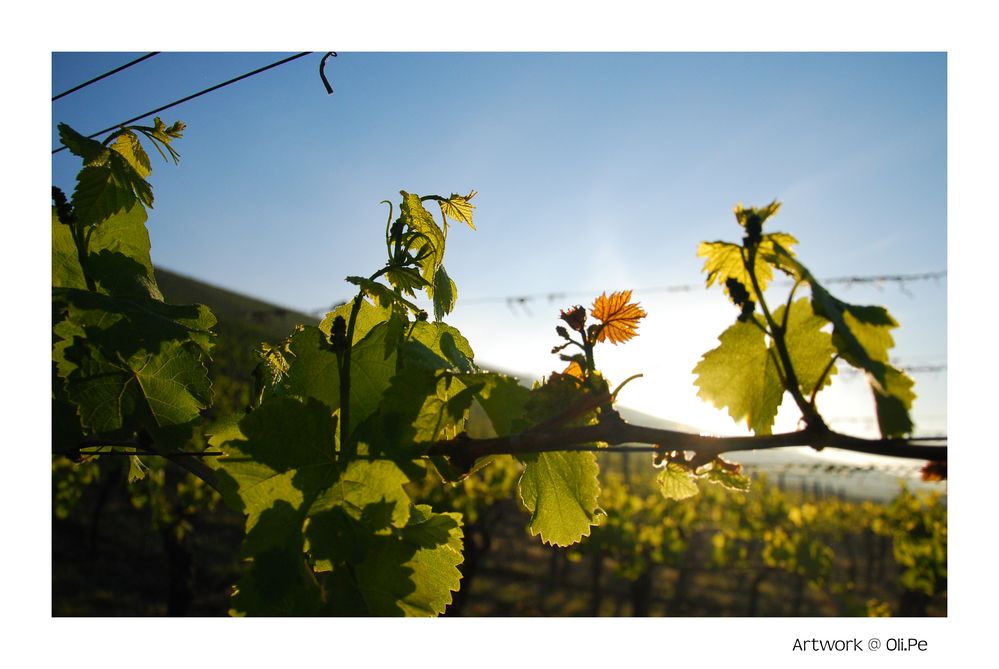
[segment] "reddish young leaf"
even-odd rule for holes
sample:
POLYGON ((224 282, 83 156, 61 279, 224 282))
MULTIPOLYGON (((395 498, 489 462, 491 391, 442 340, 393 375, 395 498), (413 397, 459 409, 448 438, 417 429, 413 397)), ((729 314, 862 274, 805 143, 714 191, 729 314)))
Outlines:
POLYGON ((947 461, 928 461, 921 470, 921 477, 923 481, 931 482, 935 482, 947 480, 947 461))
POLYGON ((609 297, 604 293, 595 300, 591 312, 593 316, 603 324, 598 336, 598 341, 610 340, 615 345, 629 340, 637 335, 638 321, 647 315, 637 302, 630 302, 632 290, 613 292, 609 297))

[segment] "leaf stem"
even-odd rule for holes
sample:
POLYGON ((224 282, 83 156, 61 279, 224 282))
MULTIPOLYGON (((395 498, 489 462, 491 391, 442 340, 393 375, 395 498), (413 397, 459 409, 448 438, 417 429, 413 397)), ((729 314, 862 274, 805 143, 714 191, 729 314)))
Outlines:
POLYGON ((748 250, 748 257, 743 253, 744 267, 749 275, 760 304, 763 314, 771 330, 771 336, 785 373, 784 386, 794 400, 808 425, 818 430, 828 431, 828 427, 812 405, 807 402, 800 390, 800 384, 795 374, 786 343, 783 329, 778 326, 768 308, 755 271, 755 262, 757 251, 757 244, 750 244, 748 250))
POLYGON ((782 321, 781 329, 782 333, 787 333, 787 326, 794 296, 797 289, 802 282, 802 281, 799 277, 792 286, 786 303, 785 310, 782 321))
POLYGON ((809 403, 814 407, 815 405, 817 394, 824 384, 828 375, 830 374, 835 364, 841 357, 839 353, 836 353, 830 360, 822 372, 810 397, 809 403))

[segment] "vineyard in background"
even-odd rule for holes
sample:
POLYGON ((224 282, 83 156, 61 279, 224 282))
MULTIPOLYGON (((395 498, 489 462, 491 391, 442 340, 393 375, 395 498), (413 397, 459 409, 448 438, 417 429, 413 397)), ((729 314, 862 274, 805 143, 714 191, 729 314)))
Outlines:
MULTIPOLYGON (((603 476, 600 506, 606 513, 589 537, 569 548, 553 548, 529 537, 514 493, 521 466, 508 456, 499 456, 491 466, 453 486, 431 479, 408 490, 416 503, 429 503, 437 510, 463 513, 465 545, 461 587, 445 615, 658 615, 677 616, 786 615, 946 615, 946 499, 937 495, 918 495, 905 491, 890 504, 841 499, 823 489, 786 483, 782 491, 776 475, 755 477, 748 495, 705 484, 699 495, 681 501, 667 500, 658 492, 649 467, 622 466, 639 455, 600 454, 603 476)), ((59 455, 53 459, 53 615, 225 615, 230 608, 230 589, 241 577, 240 551, 244 518, 228 509, 203 481, 158 459, 147 459, 146 477, 129 484, 131 462, 125 457, 73 462, 59 455)), ((219 339, 209 368, 216 399, 208 420, 240 410, 250 402, 260 343, 280 339, 306 317, 158 270, 156 279, 168 302, 207 304, 218 318, 219 339)))

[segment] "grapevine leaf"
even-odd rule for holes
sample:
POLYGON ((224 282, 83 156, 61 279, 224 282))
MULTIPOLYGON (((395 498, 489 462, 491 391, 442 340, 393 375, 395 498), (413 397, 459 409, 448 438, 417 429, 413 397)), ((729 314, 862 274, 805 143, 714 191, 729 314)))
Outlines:
POLYGON ((874 396, 880 431, 883 437, 900 437, 912 433, 913 425, 909 412, 915 396, 912 379, 888 363, 888 351, 894 344, 889 330, 899 325, 884 308, 879 307, 850 305, 832 296, 814 277, 809 270, 778 245, 769 260, 802 281, 809 283, 812 293, 812 307, 815 314, 833 323, 832 343, 843 359, 853 366, 866 372, 874 396))
POLYGON ((97 167, 84 167, 77 176, 77 183, 72 199, 75 215, 85 225, 97 225, 118 212, 132 208, 137 202, 147 206, 152 206, 153 199, 151 187, 117 151, 111 151, 107 164, 97 167))
POLYGON ((350 521, 335 512, 318 515, 309 530, 310 544, 313 555, 329 565, 332 571, 324 580, 329 596, 327 612, 335 615, 416 616, 440 615, 451 601, 451 592, 458 590, 460 575, 456 566, 462 562, 462 536, 460 514, 434 514, 429 506, 413 507, 408 524, 387 534, 376 534, 362 522, 350 521))
MULTIPOLYGON (((241 420, 245 417, 246 413, 236 413, 221 416, 211 423, 206 430, 206 434, 208 438, 208 444, 212 450, 218 450, 227 442, 241 440, 245 440, 245 436, 242 432, 239 426, 241 420)), ((208 459, 209 462, 219 462, 213 459, 208 459)))
MULTIPOLYGON (((717 241, 715 242, 703 242, 698 246, 697 255, 706 259, 702 272, 707 273, 706 284, 709 287, 716 283, 725 287, 726 293, 732 296, 726 283, 729 278, 733 279, 746 289, 754 302, 759 302, 759 298, 753 286, 751 278, 744 265, 744 247, 730 242, 717 241)), ((773 279, 773 271, 768 259, 772 256, 777 244, 786 250, 798 241, 787 233, 777 232, 764 235, 759 245, 755 261, 755 272, 761 291, 765 291, 768 284, 773 279)))
POLYGON ((389 332, 388 325, 384 323, 376 326, 359 342, 351 349, 351 382, 350 387, 351 401, 349 433, 353 432, 367 417, 376 411, 383 395, 396 371, 396 355, 395 347, 387 347, 386 343, 389 332), (387 349, 392 352, 386 354, 387 349))
POLYGON ((339 408, 339 369, 337 357, 328 344, 326 336, 320 329, 312 326, 307 326, 293 334, 289 347, 294 359, 280 383, 275 390, 276 394, 296 395, 302 397, 313 397, 323 402, 332 412, 339 408))
POLYGON ((410 249, 419 256, 423 251, 428 254, 421 264, 421 274, 428 284, 427 289, 428 297, 433 297, 433 282, 436 271, 443 261, 445 242, 445 235, 431 215, 423 206, 419 196, 403 191, 399 191, 403 198, 400 208, 401 216, 404 226, 417 235, 410 249))
POLYGON ((591 452, 547 452, 521 456, 520 460, 526 465, 518 486, 521 500, 532 516, 528 528, 532 535, 539 535, 544 542, 559 546, 568 546, 589 535, 591 526, 597 523, 599 488, 596 455, 591 452))
POLYGON ((64 123, 58 123, 58 130, 61 143, 67 147, 72 153, 82 158, 84 166, 97 166, 106 164, 109 157, 109 150, 99 141, 83 136, 64 123))
POLYGON ((131 417, 148 416, 156 427, 186 423, 198 417, 200 410, 205 408, 211 399, 211 385, 200 357, 179 342, 168 342, 155 354, 140 350, 128 358, 109 359, 96 350, 87 348, 79 338, 76 344, 66 350, 67 357, 73 356, 76 367, 67 379, 66 390, 70 398, 78 407, 83 425, 101 432, 109 432, 125 427, 137 427, 129 424, 131 417))
POLYGON ((439 201, 442 213, 445 217, 445 222, 449 218, 455 221, 465 222, 472 230, 476 229, 473 223, 473 215, 472 210, 476 207, 470 202, 477 192, 473 190, 464 196, 452 193, 449 198, 441 198, 439 201))
POLYGON ((580 380, 581 381, 585 381, 585 373, 579 361, 574 359, 570 363, 561 374, 571 376, 580 380))
POLYGON ((422 311, 419 307, 388 287, 382 284, 364 277, 348 276, 345 281, 358 286, 363 293, 375 299, 383 309, 390 310, 396 304, 403 306, 416 314, 422 311))
POLYGON ((405 542, 416 547, 415 556, 403 567, 413 569, 412 580, 415 584, 415 591, 402 599, 401 606, 405 615, 440 615, 452 601, 451 593, 459 589, 461 574, 457 568, 463 561, 463 534, 461 526, 461 515, 456 513, 434 514, 429 506, 421 505, 414 508, 409 524, 399 532, 405 542))
POLYGON ((395 289, 399 290, 408 295, 415 297, 415 291, 423 289, 427 285, 427 281, 422 277, 417 269, 410 267, 394 267, 386 273, 386 277, 395 289))
POLYGON ((528 425, 524 418, 527 404, 531 396, 531 391, 523 385, 515 378, 495 373, 480 373, 463 377, 463 382, 470 384, 483 384, 476 399, 478 404, 487 416, 494 434, 488 436, 507 436, 525 429, 528 425))
POLYGON ((202 305, 169 305, 154 299, 138 297, 125 299, 77 289, 52 288, 53 323, 68 320, 76 324, 77 329, 69 328, 67 336, 86 336, 90 345, 105 349, 111 357, 117 350, 127 357, 140 350, 156 351, 163 342, 191 340, 207 354, 212 348, 212 328, 217 321, 210 310, 202 305), (85 333, 78 328, 86 328, 85 333))
POLYGON ((680 465, 671 462, 661 469, 657 477, 657 482, 662 495, 667 499, 680 500, 688 498, 698 494, 699 489, 692 473, 680 465))
POLYGON ((748 427, 758 434, 769 434, 783 396, 783 388, 772 357, 768 351, 763 331, 754 323, 738 321, 719 336, 720 346, 706 353, 693 371, 697 376, 698 396, 710 402, 718 408, 726 408, 733 419, 740 422, 744 417, 748 427))
POLYGON ((372 510, 377 509, 376 516, 382 519, 380 527, 404 527, 409 520, 411 507, 409 498, 403 487, 409 481, 406 476, 394 463, 384 460, 356 460, 349 463, 343 472, 338 475, 329 487, 319 494, 310 509, 310 514, 333 508, 341 508, 350 517, 356 520, 369 519, 372 515, 372 510))
POLYGON ((913 391, 914 381, 902 371, 889 365, 875 365, 877 371, 871 384, 880 431, 884 437, 899 437, 911 434, 914 427, 909 412, 916 396, 913 391))
POLYGON ((736 205, 733 210, 738 223, 747 230, 754 226, 761 227, 769 218, 777 213, 781 205, 779 201, 775 200, 763 207, 758 208, 752 207, 746 208, 741 203, 736 205))
POLYGON ((383 396, 378 409, 359 430, 359 439, 368 445, 370 453, 385 457, 414 458, 414 446, 425 445, 439 439, 453 437, 461 428, 477 392, 481 389, 482 383, 467 385, 468 379, 418 366, 406 366, 395 375, 383 396))
POLYGON ((445 362, 443 368, 449 368, 464 372, 470 372, 474 367, 472 361, 474 357, 474 353, 468 341, 457 328, 441 322, 430 323, 423 321, 419 321, 414 325, 409 340, 420 343, 436 356, 445 362))
MULTIPOLYGON (((544 384, 532 390, 525 407, 526 416, 532 426, 539 424, 563 414, 567 409, 584 401, 592 391, 587 389, 575 377, 559 374, 552 374, 544 384)), ((595 407, 577 414, 565 417, 561 424, 566 426, 592 424, 597 420, 595 407)), ((595 374, 594 381, 602 380, 595 374)))
POLYGON ((359 439, 367 444, 370 452, 377 455, 389 455, 408 452, 412 458, 412 444, 416 441, 429 441, 433 439, 435 425, 431 425, 431 434, 426 434, 425 425, 417 425, 417 421, 423 413, 425 404, 436 401, 438 379, 434 371, 424 367, 409 365, 398 371, 392 378, 388 387, 382 395, 377 412, 373 413, 359 429, 359 439))
POLYGON ((150 255, 150 241, 146 226, 147 214, 141 205, 135 204, 130 208, 111 216, 95 229, 90 237, 88 267, 101 292, 120 295, 146 295, 158 300, 163 299, 156 283, 150 255))
MULTIPOLYGON (((801 298, 791 304, 791 308, 787 320, 787 330, 784 337, 791 363, 803 393, 807 397, 814 391, 821 378, 837 351, 832 342, 832 336, 821 329, 830 323, 825 318, 815 315, 808 298, 801 298)), ((785 316, 786 307, 782 305, 772 314, 776 323, 782 323, 785 316)), ((823 386, 831 382, 831 375, 836 372, 834 366, 831 373, 825 376, 823 386)), ((776 349, 771 342, 772 355, 776 355, 776 349)))
POLYGON ((85 225, 96 225, 122 210, 131 208, 137 200, 132 190, 117 182, 114 172, 108 164, 98 167, 85 167, 80 171, 72 198, 75 215, 85 225))
MULTIPOLYGON (((352 344, 356 343, 366 335, 375 325, 387 321, 392 313, 391 309, 377 306, 363 298, 356 319, 352 344)), ((348 302, 327 313, 321 322, 319 328, 325 335, 330 336, 333 320, 339 316, 348 322, 353 303, 348 302)))
POLYGON ((110 148, 119 153, 141 178, 145 178, 149 176, 151 172, 151 167, 149 158, 135 134, 130 131, 126 131, 118 135, 110 148))
POLYGON ((749 478, 734 471, 730 471, 718 466, 713 465, 699 477, 711 483, 719 485, 727 489, 742 492, 748 492, 751 484, 749 478))
POLYGON ((213 445, 227 453, 216 460, 222 496, 231 507, 248 515, 246 530, 251 531, 264 511, 282 501, 300 514, 308 496, 310 505, 322 489, 331 485, 336 476, 335 443, 336 419, 319 400, 276 397, 268 399, 240 420, 238 427, 229 426, 213 437, 213 445))
POLYGON ((128 457, 129 465, 127 479, 129 483, 144 479, 148 470, 148 468, 137 455, 131 455, 128 457))
POLYGON ((287 502, 279 501, 262 512, 258 520, 248 531, 241 550, 242 557, 251 561, 250 565, 238 583, 231 602, 233 615, 305 615, 318 613, 322 605, 320 589, 305 562, 303 537, 300 529, 302 521, 299 512, 287 502))
POLYGON ((591 312, 594 318, 602 322, 603 326, 599 331, 598 341, 610 340, 614 344, 622 343, 631 339, 637 335, 638 321, 648 314, 636 303, 630 302, 632 291, 615 292, 609 297, 604 293, 595 300, 591 312))
POLYGON ((300 514, 299 529, 306 515, 338 507, 350 518, 360 519, 370 504, 387 504, 390 508, 389 517, 395 526, 404 526, 409 516, 409 499, 402 487, 408 479, 393 463, 382 460, 350 462, 345 468, 337 463, 335 448, 336 419, 323 404, 311 397, 303 401, 288 397, 275 397, 267 400, 240 421, 238 431, 230 427, 212 440, 227 453, 217 461, 223 496, 233 508, 248 514, 247 529, 251 530, 265 510, 284 501, 300 514))
MULTIPOLYGON (((844 323, 857 341, 873 361, 888 362, 889 358, 888 350, 894 346, 894 340, 890 333, 891 329, 898 327, 897 323, 884 308, 873 306, 861 306, 839 303, 844 323)), ((842 336, 834 334, 838 348, 847 349, 851 346, 841 340, 842 336)))
POLYGON ((433 300, 434 316, 436 321, 441 321, 445 316, 453 311, 457 298, 457 289, 453 280, 448 276, 442 264, 436 271, 434 278, 433 300))
POLYGON ((77 250, 70 227, 61 223, 57 217, 56 207, 52 207, 52 286, 70 288, 86 289, 86 281, 80 264, 77 250))

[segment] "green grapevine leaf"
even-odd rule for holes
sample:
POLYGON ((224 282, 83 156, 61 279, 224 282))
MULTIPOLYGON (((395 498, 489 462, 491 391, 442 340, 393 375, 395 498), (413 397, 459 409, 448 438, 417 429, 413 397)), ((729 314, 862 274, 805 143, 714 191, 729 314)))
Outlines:
POLYGON ((110 148, 119 153, 141 178, 145 178, 149 176, 152 170, 149 158, 136 135, 129 130, 118 135, 110 148))
POLYGON ((395 346, 387 346, 387 338, 390 333, 387 322, 376 326, 359 342, 351 350, 351 382, 350 387, 351 399, 349 435, 370 415, 376 411, 383 395, 396 371, 396 357, 395 346), (392 352, 386 354, 387 349, 392 352))
POLYGON ((494 434, 487 436, 507 436, 523 430, 529 425, 524 418, 528 401, 531 397, 531 391, 523 385, 515 378, 495 373, 480 373, 463 377, 466 383, 479 383, 483 384, 476 401, 486 415, 494 434))
POLYGON ((311 513, 338 507, 351 518, 359 519, 369 504, 381 503, 390 505, 390 517, 396 526, 404 526, 409 516, 409 499, 402 487, 408 478, 389 461, 352 461, 345 468, 336 462, 335 437, 337 420, 322 403, 310 397, 304 401, 291 397, 274 397, 266 400, 239 422, 238 430, 228 425, 209 442, 227 452, 217 462, 223 496, 231 507, 248 514, 247 529, 252 529, 263 512, 279 502, 285 502, 304 518, 311 513))
POLYGON ((670 462, 663 467, 657 477, 657 482, 663 496, 667 499, 680 500, 688 498, 698 494, 699 490, 694 475, 679 464, 670 462))
POLYGON ((409 480, 395 464, 385 460, 355 460, 350 463, 322 493, 317 496, 309 513, 322 511, 336 507, 342 509, 349 517, 360 520, 370 517, 372 507, 381 507, 381 515, 387 526, 402 527, 408 522, 410 514, 410 500, 403 487, 409 480))
POLYGON ((745 417, 748 427, 758 434, 770 434, 784 391, 774 361, 768 350, 763 332, 755 323, 738 321, 719 336, 721 345, 705 354, 693 370, 697 377, 695 384, 699 387, 698 395, 719 408, 726 408, 733 419, 740 422, 745 417))
POLYGON ((459 330, 447 324, 440 322, 431 323, 420 321, 415 324, 409 337, 410 343, 415 342, 420 344, 437 358, 428 360, 425 353, 407 346, 404 350, 411 358, 414 353, 422 356, 423 364, 438 369, 452 369, 467 373, 473 371, 474 367, 473 360, 474 354, 469 343, 459 330))
POLYGON ((73 354, 76 367, 67 379, 66 390, 71 400, 77 405, 83 425, 101 432, 109 432, 129 426, 130 416, 149 415, 156 427, 186 423, 198 417, 200 410, 206 408, 211 399, 211 384, 199 355, 177 342, 168 342, 155 354, 140 350, 128 358, 110 359, 78 343, 66 350, 67 357, 73 354))
POLYGON ((405 615, 440 615, 452 601, 451 593, 459 589, 461 574, 456 567, 463 562, 463 535, 461 527, 461 515, 456 513, 434 514, 429 506, 421 505, 414 508, 409 524, 399 532, 403 540, 417 549, 412 559, 402 566, 413 570, 414 592, 403 597, 400 604, 405 615))
POLYGON ((775 200, 763 207, 758 208, 752 207, 746 208, 740 203, 734 209, 734 213, 739 224, 743 227, 748 229, 754 225, 760 227, 771 217, 777 213, 781 205, 779 201, 775 200))
POLYGON ((442 264, 436 271, 434 276, 433 299, 434 316, 436 321, 441 321, 445 316, 453 311, 457 298, 457 289, 453 280, 448 276, 442 264))
POLYGON ((460 517, 455 514, 433 514, 428 507, 412 507, 403 486, 409 479, 395 464, 384 460, 354 460, 345 466, 336 462, 335 444, 336 420, 318 400, 281 397, 268 399, 236 425, 224 425, 209 443, 227 452, 216 464, 224 499, 235 508, 248 514, 244 557, 253 561, 232 603, 237 611, 255 614, 294 613, 294 607, 308 606, 303 611, 351 615, 432 615, 442 613, 458 585, 461 544, 460 517), (315 582, 302 557, 308 552, 321 579, 315 582))
MULTIPOLYGON (((362 299, 356 320, 352 344, 356 343, 361 339, 376 325, 389 320, 393 310, 380 306, 376 306, 367 300, 362 299)), ((319 328, 328 337, 331 332, 331 327, 334 320, 338 316, 343 318, 346 323, 349 319, 353 303, 348 302, 327 313, 321 322, 319 328)))
POLYGON ((114 357, 117 349, 127 356, 144 349, 148 351, 157 350, 163 342, 178 341, 192 341, 205 353, 211 352, 213 335, 211 329, 217 321, 211 311, 202 305, 170 305, 147 297, 125 299, 76 289, 52 288, 53 323, 69 320, 78 325, 77 329, 70 328, 68 336, 84 335, 83 328, 90 343, 107 351, 109 356, 114 357))
POLYGON ((452 193, 449 198, 441 198, 439 201, 442 213, 445 218, 445 225, 448 218, 465 223, 472 229, 476 229, 473 223, 473 214, 472 210, 476 207, 469 202, 477 193, 473 190, 467 195, 463 196, 452 193))
POLYGON ((75 213, 78 219, 86 225, 96 225, 122 210, 130 208, 137 202, 133 191, 117 183, 109 164, 98 167, 85 167, 80 171, 72 198, 75 213))
POLYGON ((156 284, 150 254, 150 242, 146 226, 147 214, 142 205, 136 204, 130 208, 113 215, 94 229, 90 238, 88 268, 98 285, 98 290, 110 294, 148 296, 162 301, 162 296, 156 284))
POLYGON ((585 536, 589 536, 591 526, 596 524, 599 511, 598 506, 599 489, 596 455, 591 452, 547 452, 520 456, 519 458, 526 466, 518 485, 521 501, 532 515, 528 526, 532 535, 539 535, 544 542, 559 546, 572 545, 585 536))
POLYGON ((911 433, 914 426, 909 413, 915 395, 912 389, 915 383, 900 370, 889 364, 888 351, 894 344, 889 330, 899 325, 882 307, 850 305, 832 296, 814 277, 809 270, 779 245, 768 260, 810 286, 812 293, 812 307, 815 314, 833 323, 832 343, 842 358, 855 367, 867 372, 874 398, 882 437, 900 437, 911 433))
MULTIPOLYGON (((731 295, 726 282, 729 278, 735 279, 748 291, 753 301, 758 302, 759 298, 753 286, 751 276, 746 270, 743 255, 749 253, 741 245, 717 240, 716 242, 703 242, 698 246, 697 255, 706 259, 703 270, 707 275, 706 284, 709 287, 716 283, 724 286, 727 294, 731 295)), ((759 245, 755 261, 755 272, 761 291, 765 291, 767 286, 773 277, 773 269, 767 258, 773 255, 776 243, 786 250, 798 242, 794 237, 786 233, 778 232, 764 235, 759 245)))
MULTIPOLYGON (((838 301, 837 307, 842 311, 843 322, 856 340, 872 360, 888 363, 889 356, 888 350, 894 346, 894 340, 889 331, 899 325, 884 308, 875 306, 860 306, 843 303, 838 301)), ((838 348, 849 349, 852 345, 846 341, 841 341, 842 336, 834 332, 834 336, 838 348)))
POLYGON ((279 501, 264 511, 248 531, 241 550, 241 557, 250 560, 250 565, 237 585, 230 613, 234 615, 314 615, 319 613, 322 606, 321 591, 315 578, 305 561, 303 536, 301 530, 301 514, 286 501, 279 501))
MULTIPOLYGON (((386 273, 386 277, 395 289, 399 290, 408 295, 415 297, 415 292, 424 288, 428 285, 426 280, 421 276, 418 270, 412 267, 394 267, 386 273)), ((383 304, 385 300, 380 300, 383 304)))
POLYGON ((106 164, 98 167, 92 166, 83 168, 78 175, 77 182, 72 198, 75 216, 85 225, 97 225, 113 215, 132 208, 137 202, 151 208, 153 200, 151 187, 118 152, 112 151, 106 164))
POLYGON ((52 212, 52 287, 87 289, 85 278, 80 264, 77 250, 70 227, 61 223, 58 218, 56 209, 53 205, 52 212))
POLYGON ((429 506, 413 507, 407 526, 400 529, 391 528, 388 533, 375 531, 375 525, 346 518, 337 510, 317 515, 309 529, 310 549, 317 562, 327 567, 324 582, 328 595, 326 612, 334 615, 417 616, 440 615, 451 601, 451 592, 458 590, 460 574, 456 566, 462 562, 462 536, 460 514, 434 514, 429 506))
MULTIPOLYGON (((161 301, 162 296, 156 284, 150 256, 150 243, 145 223, 147 218, 145 210, 141 205, 136 204, 108 218, 100 226, 91 229, 88 247, 88 270, 97 285, 98 291, 107 294, 134 296, 148 296, 161 301)), ((75 244, 69 227, 59 224, 53 209, 53 260, 53 287, 86 288, 86 284, 75 244)))
POLYGON ((127 479, 129 483, 144 479, 148 470, 148 468, 137 455, 131 455, 128 457, 129 465, 129 470, 127 475, 127 479))
POLYGON ((109 158, 110 152, 101 142, 83 136, 64 123, 59 123, 57 127, 61 142, 74 154, 81 157, 85 166, 98 166, 106 164, 109 158))
POLYGON ((889 365, 876 365, 871 386, 875 401, 876 413, 882 435, 886 437, 898 437, 911 434, 914 427, 909 412, 916 395, 913 391, 914 381, 902 371, 889 365))
POLYGON ((339 408, 340 403, 339 390, 339 369, 337 357, 327 342, 327 335, 318 328, 311 326, 307 326, 292 335, 289 348, 294 358, 279 385, 275 389, 275 393, 317 398, 328 406, 331 412, 339 408))
POLYGON ((386 286, 382 284, 363 277, 351 276, 347 276, 346 281, 358 286, 363 293, 375 299, 383 309, 390 310, 396 304, 403 306, 416 314, 422 311, 418 306, 403 297, 386 286))
POLYGON ((727 489, 742 492, 748 492, 751 485, 750 479, 736 471, 731 471, 716 465, 712 463, 707 471, 698 474, 698 477, 711 483, 719 485, 727 489))
POLYGON ((445 235, 431 215, 423 206, 419 196, 403 191, 399 191, 403 198, 400 208, 403 225, 418 236, 410 247, 417 256, 424 252, 429 254, 421 264, 421 274, 428 284, 427 288, 428 296, 433 297, 433 282, 437 268, 442 265, 445 245, 445 235))
MULTIPOLYGON (((830 323, 825 318, 815 315, 809 298, 802 298, 792 303, 787 320, 787 330, 784 337, 791 363, 803 393, 807 397, 814 391, 823 374, 837 352, 832 342, 832 336, 821 329, 830 323)), ((786 307, 782 304, 773 314, 774 319, 779 325, 785 317, 786 307)), ((834 367, 823 381, 823 386, 831 382, 831 375, 836 372, 834 367)), ((776 349, 771 342, 772 353, 776 357, 776 349)))

